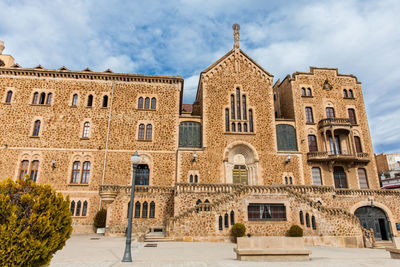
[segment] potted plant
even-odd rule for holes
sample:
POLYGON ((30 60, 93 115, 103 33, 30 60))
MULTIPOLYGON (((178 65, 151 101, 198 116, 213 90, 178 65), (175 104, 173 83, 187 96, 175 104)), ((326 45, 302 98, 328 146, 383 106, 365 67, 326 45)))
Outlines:
POLYGON ((107 213, 105 209, 100 209, 96 214, 94 218, 94 226, 96 229, 96 233, 100 234, 104 234, 105 233, 106 219, 106 215, 107 213))

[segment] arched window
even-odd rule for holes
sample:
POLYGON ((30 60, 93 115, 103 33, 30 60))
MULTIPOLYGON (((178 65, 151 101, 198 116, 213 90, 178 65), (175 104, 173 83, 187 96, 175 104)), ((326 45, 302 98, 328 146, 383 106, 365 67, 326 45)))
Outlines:
POLYGON ((143 140, 144 138, 145 129, 145 125, 144 124, 140 124, 139 126, 138 139, 143 140))
POLYGON ((147 124, 146 129, 146 138, 147 140, 151 140, 152 138, 152 126, 151 124, 147 124))
POLYGON ((83 133, 82 137, 84 138, 88 138, 89 137, 90 129, 90 122, 85 122, 84 125, 83 129, 83 133))
POLYGON ((304 225, 304 221, 303 212, 301 211, 299 212, 300 224, 303 225, 304 225))
POLYGON ((247 123, 243 123, 243 132, 248 132, 247 123))
POLYGON ((319 167, 312 167, 312 172, 313 184, 316 185, 322 185, 322 182, 321 171, 319 167))
POLYGON ((81 165, 81 162, 79 161, 75 161, 73 164, 72 174, 71 179, 71 183, 78 183, 79 181, 81 165))
POLYGON ((224 224, 225 228, 228 228, 229 226, 229 220, 228 215, 229 214, 225 213, 224 218, 224 224))
POLYGON ((354 95, 352 89, 349 89, 349 98, 354 98, 354 95))
POLYGON ((313 214, 311 218, 312 229, 315 230, 316 230, 316 224, 315 217, 313 214))
POLYGON ((369 188, 367 176, 366 170, 363 168, 359 168, 358 170, 358 174, 360 189, 367 189, 369 188))
POLYGON ((231 96, 231 119, 234 120, 235 118, 235 101, 234 103, 235 99, 233 98, 235 98, 233 94, 231 96))
POLYGON ((314 123, 313 116, 312 108, 311 107, 307 107, 305 108, 306 118, 306 123, 314 123))
POLYGON ((234 225, 235 223, 234 211, 232 210, 230 214, 230 221, 231 225, 234 225))
POLYGON ((23 160, 21 163, 19 175, 19 178, 20 180, 24 178, 24 177, 27 173, 28 171, 29 161, 27 160, 23 160))
POLYGON ((83 161, 83 165, 82 174, 81 183, 87 184, 89 180, 91 164, 90 161, 85 161, 84 163, 83 161))
POLYGON ((85 201, 83 202, 82 215, 82 216, 86 216, 87 212, 87 209, 88 203, 89 202, 85 201))
POLYGON ((41 122, 40 120, 36 120, 34 123, 33 136, 39 136, 41 122))
POLYGON ((307 88, 307 94, 308 96, 312 96, 312 93, 311 88, 307 88))
POLYGON ((89 95, 88 98, 87 106, 90 107, 94 106, 93 105, 93 95, 89 95))
POLYGON ((52 93, 48 93, 47 96, 46 104, 49 105, 51 105, 52 100, 52 96, 53 94, 52 93))
POLYGON ((33 96, 33 99, 32 104, 38 104, 38 99, 39 95, 38 92, 35 92, 33 96))
POLYGON ((181 122, 179 128, 179 147, 201 147, 202 145, 202 128, 200 123, 196 122, 186 121, 188 122, 181 122))
POLYGON ((142 214, 142 218, 147 218, 148 208, 148 204, 146 201, 143 203, 142 214))
POLYGON ((293 181, 291 175, 289 178, 289 184, 293 184, 293 181))
POLYGON ((150 108, 150 99, 151 98, 147 97, 145 99, 145 107, 143 108, 148 109, 150 108))
POLYGON ((229 109, 227 109, 229 108, 225 109, 225 131, 228 132, 229 132, 230 129, 229 128, 230 123, 229 120, 229 109))
POLYGON ((238 124, 238 132, 242 132, 242 126, 240 122, 238 124))
POLYGON ((78 96, 79 95, 75 94, 73 96, 72 102, 72 106, 76 107, 77 105, 78 100, 78 96))
POLYGON ((193 181, 193 175, 191 173, 189 181, 191 183, 193 183, 194 179, 193 181))
POLYGON ((301 89, 301 94, 302 96, 306 96, 306 90, 303 86, 301 89))
POLYGON ((11 103, 12 97, 13 92, 11 90, 7 92, 6 101, 6 103, 11 103))
POLYGON ((358 153, 362 153, 362 150, 361 141, 360 137, 356 136, 354 136, 354 141, 356 149, 357 154, 358 153))
POLYGON ((40 95, 40 97, 39 104, 43 104, 41 105, 45 104, 45 101, 46 95, 43 91, 40 95))
POLYGON ((243 116, 243 120, 247 120, 247 111, 246 96, 244 95, 242 95, 242 104, 243 116))
POLYGON ((344 88, 343 93, 344 98, 348 98, 348 94, 346 88, 345 90, 344 88))
POLYGON ((195 175, 194 178, 194 183, 198 183, 198 175, 195 175))
POLYGON ((350 119, 351 124, 355 125, 356 123, 357 125, 355 110, 353 109, 348 109, 349 121, 350 119))
POLYGON ((108 106, 108 96, 106 95, 103 96, 103 100, 102 107, 104 108, 108 106))
POLYGON ((343 167, 339 166, 335 166, 334 169, 334 174, 333 172, 334 178, 335 188, 347 188, 347 178, 344 170, 343 167))
POLYGON ((149 218, 155 218, 155 203, 153 200, 150 204, 150 207, 149 218))
POLYGON ((156 99, 154 96, 151 100, 151 109, 156 109, 156 99))
POLYGON ((236 132, 236 127, 235 123, 232 122, 231 126, 232 132, 236 132))
POLYGON ((219 230, 223 230, 223 220, 222 216, 219 216, 218 222, 218 226, 219 230))
POLYGON ((139 164, 137 167, 136 171, 135 180, 135 185, 149 185, 149 168, 147 164, 139 164))
POLYGON ((71 213, 71 216, 74 216, 75 210, 75 201, 71 201, 70 209, 71 213))
POLYGON ((237 115, 237 119, 241 120, 239 119, 241 119, 241 109, 240 94, 240 90, 238 87, 236 90, 236 101, 237 115))
POLYGON ((285 177, 285 184, 288 184, 288 177, 285 177))
POLYGON ((33 160, 31 164, 31 168, 30 177, 32 181, 36 182, 37 178, 39 165, 39 161, 37 160, 33 160))
POLYGON ((204 202, 204 204, 206 204, 208 205, 204 207, 204 211, 210 211, 210 205, 209 207, 210 202, 207 198, 204 202))
POLYGON ((80 200, 77 202, 77 204, 75 216, 80 216, 81 208, 81 206, 82 204, 80 200))
POLYGON ((253 112, 251 108, 249 111, 249 131, 252 132, 254 131, 253 124, 253 112))
POLYGON ((326 114, 327 118, 335 118, 334 108, 330 107, 327 107, 326 110, 326 114))
POLYGON ((309 215, 307 212, 305 217, 306 221, 306 226, 309 227, 310 227, 310 220, 309 215))
POLYGON ((315 135, 308 135, 308 142, 309 148, 309 152, 314 152, 318 151, 317 140, 315 135))
POLYGON ((278 124, 280 125, 276 125, 276 129, 277 141, 278 151, 297 151, 297 147, 296 132, 295 128, 291 125, 283 124, 278 124))
POLYGON ((198 206, 203 203, 202 202, 199 198, 196 202, 196 207, 197 205, 196 210, 197 214, 199 211, 200 210, 201 210, 198 206))
POLYGON ((143 109, 143 97, 139 97, 138 102, 138 109, 143 109))
POLYGON ((134 218, 140 218, 140 212, 141 206, 139 201, 138 200, 135 204, 135 211, 134 218))

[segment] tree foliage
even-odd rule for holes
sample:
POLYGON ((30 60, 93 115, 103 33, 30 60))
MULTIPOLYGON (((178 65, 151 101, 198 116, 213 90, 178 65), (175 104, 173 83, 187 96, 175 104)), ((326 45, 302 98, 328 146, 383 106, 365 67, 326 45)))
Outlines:
POLYGON ((28 175, 26 180, 14 182, 10 179, 0 182, 0 261, 3 266, 41 266, 49 263, 54 253, 62 248, 65 244, 66 240, 70 237, 72 230, 71 224, 72 222, 69 206, 69 199, 64 200, 61 193, 57 193, 48 185, 38 185, 31 181, 28 175))
POLYGON ((106 210, 104 209, 100 209, 96 214, 94 218, 94 227, 97 228, 104 228, 106 225, 106 210))
POLYGON ((246 232, 246 228, 245 225, 244 225, 240 223, 237 223, 233 225, 231 229, 231 235, 236 238, 238 237, 242 237, 244 236, 246 232))
POLYGON ((287 234, 287 236, 292 237, 302 237, 303 235, 303 230, 300 226, 296 225, 292 225, 288 231, 287 234))

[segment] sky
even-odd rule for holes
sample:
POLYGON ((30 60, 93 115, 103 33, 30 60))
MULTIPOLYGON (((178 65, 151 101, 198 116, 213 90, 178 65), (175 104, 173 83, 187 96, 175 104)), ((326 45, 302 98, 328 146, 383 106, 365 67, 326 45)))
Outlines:
POLYGON ((240 38, 240 48, 275 77, 273 82, 297 71, 308 72, 310 66, 338 68, 340 73, 356 75, 362 83, 365 104, 375 153, 400 151, 400 0, 333 0, 261 1, 211 0, 152 1, 80 0, 42 0, 38 1, 0 0, 0 39, 5 42, 4 54, 11 54, 22 67, 32 68, 40 64, 46 68, 56 69, 64 65, 71 70, 82 70, 88 67, 94 71, 103 71, 109 68, 115 72, 156 75, 182 76, 185 80, 184 103, 193 103, 200 72, 205 69, 231 49, 233 44, 232 24, 237 23, 241 25, 240 38))

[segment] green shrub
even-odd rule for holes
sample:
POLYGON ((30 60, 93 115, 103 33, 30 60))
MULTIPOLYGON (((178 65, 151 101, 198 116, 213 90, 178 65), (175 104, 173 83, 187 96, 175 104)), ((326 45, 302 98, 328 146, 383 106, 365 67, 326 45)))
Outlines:
POLYGON ((106 210, 104 209, 100 209, 96 214, 94 218, 94 227, 97 228, 104 228, 106 224, 106 210))
POLYGON ((231 235, 236 239, 238 237, 242 237, 244 236, 246 232, 246 228, 243 224, 239 223, 237 223, 233 225, 231 229, 231 235))
POLYGON ((303 230, 300 226, 296 225, 292 225, 288 231, 287 234, 287 236, 292 237, 302 237, 303 235, 303 230))
POLYGON ((41 266, 49 263, 54 253, 62 248, 65 244, 66 240, 70 237, 72 231, 71 222, 72 224, 71 214, 69 207, 69 199, 65 200, 61 193, 57 193, 48 185, 39 185, 32 182, 27 175, 26 180, 14 182, 10 179, 0 182, 0 261, 2 266, 41 266))

